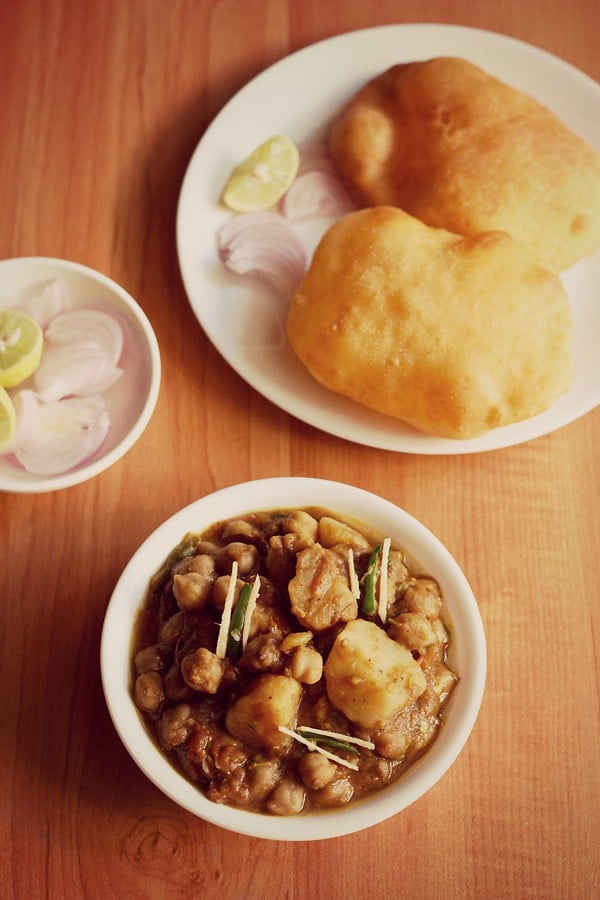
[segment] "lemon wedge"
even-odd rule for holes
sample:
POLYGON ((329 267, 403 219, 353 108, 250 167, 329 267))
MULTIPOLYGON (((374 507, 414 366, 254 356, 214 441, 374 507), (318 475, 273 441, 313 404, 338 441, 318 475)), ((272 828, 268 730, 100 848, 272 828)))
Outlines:
POLYGON ((269 139, 258 147, 234 169, 222 193, 222 201, 229 208, 238 212, 247 212, 267 209, 275 204, 285 193, 296 176, 300 161, 298 148, 292 140, 281 134, 269 139))
POLYGON ((14 436, 16 428, 16 411, 10 396, 4 388, 0 386, 0 450, 8 445, 12 440, 14 436))
POLYGON ((16 310, 2 310, 0 314, 0 386, 7 388, 18 385, 31 375, 40 363, 43 347, 43 335, 41 327, 31 316, 16 310))

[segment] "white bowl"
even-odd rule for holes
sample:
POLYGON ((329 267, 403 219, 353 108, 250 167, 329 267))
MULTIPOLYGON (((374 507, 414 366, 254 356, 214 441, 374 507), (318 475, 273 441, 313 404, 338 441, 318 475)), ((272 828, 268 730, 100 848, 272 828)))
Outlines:
POLYGON ((124 345, 120 365, 124 372, 121 379, 103 394, 112 423, 101 448, 90 458, 77 467, 63 474, 51 475, 38 475, 27 472, 11 456, 0 456, 0 491, 21 493, 41 493, 65 488, 88 480, 111 466, 125 454, 139 438, 149 421, 158 399, 161 370, 159 348, 154 332, 143 310, 123 288, 106 276, 90 268, 72 261, 41 257, 24 257, 0 260, 0 308, 5 308, 16 298, 23 296, 40 284, 58 277, 67 284, 72 309, 81 306, 96 306, 116 316, 124 329, 124 345))
POLYGON ((305 841, 339 836, 365 829, 396 814, 423 795, 442 777, 460 753, 475 723, 483 694, 486 669, 486 646, 480 613, 468 582, 450 553, 429 530, 393 503, 353 486, 319 479, 286 477, 253 481, 231 486, 198 500, 170 517, 142 544, 123 571, 108 606, 103 628, 100 653, 103 688, 109 711, 120 738, 138 766, 161 791, 185 809, 207 821, 234 832, 274 840, 305 841), (149 580, 187 531, 199 531, 220 520, 251 511, 311 506, 320 506, 362 522, 389 536, 439 582, 453 631, 451 666, 461 675, 444 713, 444 722, 431 748, 396 782, 380 792, 345 809, 283 817, 256 814, 211 802, 167 761, 147 731, 131 697, 131 643, 134 621, 147 591, 149 580))

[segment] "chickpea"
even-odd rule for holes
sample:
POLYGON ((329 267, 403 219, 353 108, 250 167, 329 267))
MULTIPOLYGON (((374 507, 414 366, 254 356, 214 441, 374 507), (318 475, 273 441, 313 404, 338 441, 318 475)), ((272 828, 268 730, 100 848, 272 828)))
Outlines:
POLYGON ((248 806, 250 797, 250 792, 248 786, 245 781, 245 769, 242 767, 235 770, 223 780, 217 779, 210 782, 206 790, 206 796, 213 802, 220 804, 228 804, 243 808, 248 806))
POLYGON ((270 538, 266 561, 268 575, 274 582, 287 584, 295 574, 296 552, 304 546, 296 535, 286 534, 284 535, 274 535, 270 538))
POLYGON ((299 646, 293 652, 291 658, 290 669, 292 677, 298 681, 305 684, 315 684, 321 679, 323 671, 323 659, 319 652, 313 648, 306 646, 299 646))
MULTIPOLYGON (((216 579, 212 587, 211 602, 217 611, 222 612, 224 608, 226 598, 228 593, 230 581, 230 575, 222 575, 216 579)), ((237 579, 234 596, 234 603, 236 603, 244 583, 241 579, 237 579)))
POLYGON ((151 671, 161 672, 167 664, 171 656, 170 648, 160 644, 154 644, 139 650, 135 657, 135 667, 138 675, 151 671))
POLYGON ((316 542, 318 537, 319 525, 318 521, 306 511, 300 510, 296 510, 288 515, 284 521, 283 526, 285 532, 294 534, 303 539, 305 544, 316 542))
POLYGON ((266 607, 271 607, 280 609, 280 598, 276 587, 271 581, 265 578, 261 578, 260 595, 260 604, 266 607))
POLYGON ((392 761, 380 758, 375 761, 373 768, 374 775, 382 784, 388 782, 393 775, 394 769, 392 761))
POLYGON ((202 766, 205 774, 208 774, 206 762, 208 754, 208 749, 213 736, 210 728, 205 723, 199 723, 194 727, 189 739, 186 754, 188 760, 195 765, 202 766))
POLYGON ((321 754, 316 752, 309 752, 300 758, 298 766, 299 773, 306 788, 310 790, 320 790, 332 781, 336 774, 337 768, 335 764, 321 754))
POLYGON ((286 815, 297 814, 302 810, 305 800, 305 789, 300 783, 290 776, 285 775, 277 784, 269 796, 266 805, 269 812, 278 815, 286 815))
POLYGON ((417 578, 414 583, 409 586, 404 593, 402 606, 404 611, 421 614, 432 621, 438 618, 442 603, 439 587, 433 579, 427 578, 417 578))
POLYGON ((390 623, 388 630, 388 635, 399 643, 403 643, 411 650, 421 650, 436 643, 437 637, 430 621, 421 614, 408 612, 400 614, 397 620, 390 623))
POLYGON ((375 751, 376 755, 385 759, 394 760, 402 759, 406 754, 411 745, 412 739, 412 735, 411 724, 407 716, 400 714, 372 737, 375 747, 375 751))
POLYGON ((253 637, 248 643, 239 661, 239 667, 253 671, 269 671, 276 672, 282 670, 284 663, 284 658, 280 650, 278 639, 272 635, 264 633, 253 637))
POLYGON ((253 540, 257 540, 261 538, 261 531, 256 525, 243 519, 227 521, 224 526, 222 532, 222 536, 224 540, 239 539, 245 538, 249 542, 253 540))
POLYGON ((211 576, 215 574, 216 567, 215 560, 212 556, 206 553, 201 553, 194 556, 186 557, 177 563, 172 569, 172 574, 182 574, 195 573, 207 576, 211 576))
POLYGON ((293 632, 286 636, 281 643, 280 648, 282 652, 288 652, 294 649, 294 648, 308 644, 313 638, 312 632, 308 631, 302 632, 293 632))
POLYGON ((214 558, 218 556, 221 548, 215 543, 205 539, 199 541, 196 547, 197 554, 204 555, 208 555, 214 558))
POLYGON ((346 777, 341 777, 331 781, 320 790, 312 795, 313 800, 320 806, 325 807, 336 807, 345 805, 351 800, 354 794, 354 788, 350 780, 346 777))
POLYGON ((370 552, 370 542, 353 527, 330 516, 323 516, 319 522, 318 542, 323 546, 330 549, 338 546, 338 551, 346 560, 349 547, 357 554, 370 552))
POLYGON ((164 676, 163 681, 164 689, 166 697, 172 702, 180 702, 190 696, 190 689, 185 683, 177 666, 173 665, 164 676))
POLYGON ((190 572, 185 574, 176 574, 173 579, 173 592, 179 606, 184 612, 193 612, 201 609, 206 605, 210 598, 212 590, 212 577, 196 572, 190 572))
POLYGON ((219 734, 214 737, 210 746, 210 755, 212 756, 216 770, 225 774, 230 774, 245 764, 248 760, 248 756, 240 742, 226 735, 219 734))
POLYGON ((262 760, 258 762, 250 764, 247 770, 247 780, 252 801, 260 803, 264 800, 273 789, 281 776, 280 765, 276 760, 262 760))
POLYGON ((206 648, 198 648, 196 651, 184 657, 181 663, 181 674, 184 681, 190 688, 201 693, 214 694, 218 691, 223 675, 223 665, 221 660, 212 652, 206 648))
POLYGON ((250 637, 254 637, 262 634, 268 633, 280 639, 287 627, 284 617, 279 609, 265 605, 260 598, 253 612, 250 627, 250 637))
POLYGON ((221 554, 219 560, 219 564, 222 571, 231 572, 233 560, 238 562, 238 573, 241 575, 248 574, 257 568, 258 560, 258 551, 253 545, 239 541, 235 541, 226 545, 221 554))
POLYGON ((159 636, 160 642, 172 647, 176 644, 184 625, 184 614, 180 611, 172 616, 163 623, 160 629, 159 636))
POLYGON ((385 733, 375 739, 375 752, 380 756, 387 759, 396 760, 404 757, 410 746, 410 741, 409 736, 390 733, 385 733))
POLYGON ((315 726, 325 730, 339 731, 339 724, 338 720, 339 716, 335 709, 332 705, 326 693, 323 693, 315 702, 313 706, 313 713, 315 720, 315 726))
POLYGON ((138 676, 135 683, 134 692, 135 701, 138 708, 146 712, 155 714, 160 710, 165 698, 163 687, 163 681, 161 675, 155 671, 148 671, 138 676))
POLYGON ((191 706, 186 703, 181 703, 176 706, 168 708, 158 721, 157 730, 159 738, 163 746, 167 748, 173 748, 182 745, 188 738, 195 724, 193 719, 191 706))

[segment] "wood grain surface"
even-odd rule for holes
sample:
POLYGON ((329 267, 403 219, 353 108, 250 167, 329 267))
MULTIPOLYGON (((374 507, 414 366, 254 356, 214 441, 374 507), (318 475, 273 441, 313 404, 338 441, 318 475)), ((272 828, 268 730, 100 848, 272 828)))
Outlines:
POLYGON ((553 434, 505 450, 451 457, 412 456, 365 448, 315 430, 275 407, 241 380, 211 346, 190 310, 179 274, 174 235, 176 203, 186 166, 209 121, 247 80, 286 54, 322 38, 366 26, 414 21, 456 23, 502 32, 537 45, 600 79, 600 7, 595 0, 505 0, 262 0, 0 0, 0 256, 61 256, 97 268, 123 285, 142 304, 156 331, 163 359, 162 386, 156 412, 141 439, 123 459, 91 482, 49 495, 0 495, 0 785, 0 896, 7 898, 345 898, 583 900, 599 895, 599 804, 598 602, 600 597, 600 413, 598 409, 553 434), (398 816, 364 833, 323 842, 295 844, 254 840, 220 830, 180 810, 148 781, 128 756, 111 724, 101 690, 98 654, 103 617, 113 586, 136 547, 171 513, 216 488, 252 478, 285 474, 318 476, 358 484, 401 505, 438 535, 463 567, 479 601, 488 639, 489 671, 484 703, 474 733, 457 762, 431 792, 398 816))

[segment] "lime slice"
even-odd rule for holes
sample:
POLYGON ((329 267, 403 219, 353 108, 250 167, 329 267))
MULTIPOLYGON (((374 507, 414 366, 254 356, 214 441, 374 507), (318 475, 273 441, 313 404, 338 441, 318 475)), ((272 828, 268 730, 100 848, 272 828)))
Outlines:
POLYGON ((0 450, 8 445, 13 438, 16 428, 16 411, 10 396, 4 388, 0 386, 0 450))
POLYGON ((231 209, 240 212, 263 210, 273 206, 285 193, 297 174, 299 163, 299 152, 294 142, 285 136, 279 135, 271 138, 262 144, 234 169, 222 193, 222 202, 231 209))
POLYGON ((7 387, 13 387, 21 383, 33 373, 39 364, 41 358, 43 346, 43 335, 40 325, 30 316, 17 310, 5 310, 0 312, 0 386, 7 387))

